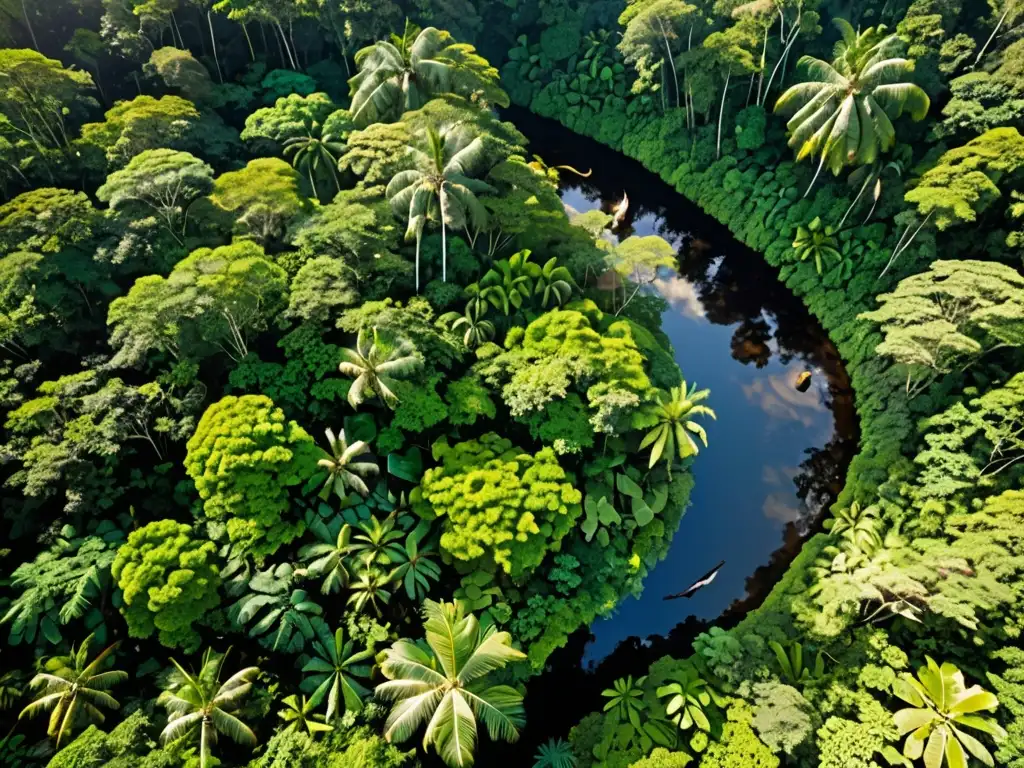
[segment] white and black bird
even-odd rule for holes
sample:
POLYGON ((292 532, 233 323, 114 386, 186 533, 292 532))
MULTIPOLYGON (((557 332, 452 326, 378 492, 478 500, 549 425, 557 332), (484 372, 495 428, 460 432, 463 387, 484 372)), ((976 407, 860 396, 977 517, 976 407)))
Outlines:
POLYGON ((722 560, 712 569, 682 592, 665 596, 663 600, 669 600, 681 598, 689 598, 697 591, 713 582, 719 571, 725 565, 725 560, 722 560))

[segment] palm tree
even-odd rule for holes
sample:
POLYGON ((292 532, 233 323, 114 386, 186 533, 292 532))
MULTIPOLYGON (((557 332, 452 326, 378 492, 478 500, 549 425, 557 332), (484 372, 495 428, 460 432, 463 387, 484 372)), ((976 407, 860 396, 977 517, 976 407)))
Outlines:
POLYGON ((287 725, 283 728, 283 732, 304 732, 313 739, 317 733, 333 731, 333 726, 322 722, 323 715, 316 714, 315 710, 321 700, 315 696, 310 700, 304 695, 300 696, 293 694, 281 700, 284 708, 278 711, 278 715, 287 725))
POLYGON ((671 476, 672 464, 676 456, 682 459, 700 452, 698 446, 689 433, 696 435, 706 447, 707 443, 706 433, 702 426, 692 419, 696 416, 704 415, 716 420, 716 415, 712 408, 699 404, 709 396, 710 390, 697 390, 695 383, 688 389, 685 380, 680 386, 675 387, 667 394, 662 391, 658 392, 658 401, 648 409, 657 423, 645 436, 640 445, 641 449, 652 446, 649 464, 650 469, 664 456, 671 476))
POLYGON ((494 324, 490 321, 483 318, 487 311, 487 303, 470 300, 467 304, 464 314, 452 311, 444 314, 438 319, 455 333, 463 332, 463 341, 467 348, 472 349, 494 338, 496 331, 494 324))
POLYGON ((794 250, 800 261, 804 261, 813 256, 818 274, 822 274, 822 266, 824 257, 829 257, 841 262, 842 255, 838 248, 839 242, 835 232, 831 226, 824 225, 819 217, 815 217, 808 226, 798 225, 796 237, 793 243, 794 250))
POLYGON ((1006 732, 995 720, 977 713, 994 711, 999 705, 998 697, 976 685, 967 688, 962 671, 949 662, 939 665, 926 655, 927 666, 919 669, 916 678, 906 673, 893 683, 893 694, 912 706, 897 711, 893 718, 900 735, 908 734, 903 749, 903 755, 913 761, 924 756, 925 768, 941 768, 945 762, 952 768, 967 766, 968 753, 989 767, 994 764, 992 756, 986 747, 976 738, 962 729, 969 728, 993 736, 998 742, 1007 736, 1006 732))
POLYGON ((92 660, 88 661, 88 652, 95 635, 91 634, 76 649, 72 647, 70 655, 51 657, 44 665, 44 671, 35 675, 29 683, 29 690, 37 693, 35 699, 21 711, 18 718, 31 717, 43 712, 50 712, 47 735, 56 739, 56 747, 60 747, 63 738, 73 730, 79 715, 92 722, 103 724, 105 717, 100 708, 117 710, 121 706, 107 691, 115 685, 129 679, 128 673, 118 670, 101 671, 119 643, 111 644, 92 660))
POLYGON ((789 146, 797 150, 797 160, 816 156, 820 157, 817 171, 807 191, 809 192, 822 168, 827 166, 836 176, 845 165, 863 165, 873 163, 880 153, 888 151, 895 144, 895 131, 892 122, 906 110, 915 121, 925 118, 930 105, 929 97, 921 88, 906 79, 913 70, 913 61, 893 56, 903 47, 897 35, 887 34, 884 25, 869 28, 858 34, 846 20, 835 19, 843 39, 836 47, 836 56, 831 64, 809 56, 801 57, 800 63, 808 73, 809 81, 791 86, 777 101, 775 111, 791 115, 787 127, 790 133, 789 146))
POLYGON ((356 123, 363 126, 376 122, 393 122, 405 111, 418 109, 436 95, 450 92, 470 96, 481 94, 491 103, 508 106, 508 98, 498 85, 498 72, 469 45, 457 43, 448 32, 429 27, 421 30, 407 20, 402 36, 391 34, 389 41, 380 41, 357 52, 354 60, 360 71, 350 80, 352 117, 356 123))
POLYGON ((426 150, 411 146, 407 150, 413 168, 396 173, 387 186, 386 195, 395 214, 407 218, 406 240, 416 238, 416 290, 419 291, 419 267, 422 232, 428 220, 440 222, 442 237, 442 280, 446 282, 446 258, 447 252, 446 227, 460 228, 466 226, 467 220, 477 229, 487 228, 488 212, 476 195, 495 191, 491 184, 470 177, 486 157, 483 140, 461 125, 436 127, 430 126, 426 129, 426 150))
POLYGON ((411 600, 419 603, 423 600, 431 586, 431 581, 435 582, 440 579, 441 567, 432 559, 437 555, 436 543, 430 540, 421 545, 422 540, 427 537, 430 527, 429 521, 424 521, 406 536, 404 548, 398 552, 394 561, 397 565, 392 575, 394 581, 404 583, 405 590, 411 600))
POLYGON ((402 560, 404 553, 401 543, 403 532, 395 527, 396 517, 392 515, 380 522, 375 516, 358 524, 359 533, 355 536, 351 546, 352 556, 357 558, 367 567, 377 567, 391 565, 402 560))
POLYGON ((372 606, 378 617, 382 616, 381 604, 387 605, 390 601, 392 594, 390 587, 393 581, 392 574, 377 567, 364 565, 357 573, 357 579, 350 584, 350 593, 346 603, 360 612, 365 612, 368 604, 372 606))
POLYGON ((328 427, 325 431, 330 451, 323 451, 323 457, 318 462, 318 466, 326 470, 327 478, 319 496, 323 500, 327 499, 332 488, 340 500, 347 496, 347 489, 352 488, 365 498, 370 492, 362 476, 379 474, 379 468, 375 462, 353 462, 355 458, 370 452, 369 445, 363 441, 357 441, 350 446, 347 442, 343 428, 337 435, 328 427))
POLYGON ((160 735, 162 744, 168 744, 198 731, 200 742, 200 768, 207 768, 211 745, 215 743, 218 734, 226 735, 237 743, 254 747, 258 741, 251 729, 231 713, 251 691, 253 681, 259 673, 258 667, 247 667, 237 672, 222 684, 219 677, 227 654, 219 655, 209 648, 203 655, 199 673, 186 672, 172 657, 171 662, 175 668, 170 680, 170 687, 161 693, 156 701, 167 709, 168 723, 160 735))
POLYGON ((315 197, 320 198, 315 178, 322 169, 326 169, 334 183, 336 191, 340 191, 340 183, 336 171, 338 160, 346 147, 340 139, 332 134, 323 134, 320 123, 314 122, 306 125, 306 135, 289 138, 284 142, 284 155, 292 155, 291 162, 296 169, 306 174, 309 179, 315 197))
POLYGON ((356 409, 368 396, 378 395, 388 407, 394 408, 398 401, 393 389, 396 381, 410 376, 422 366, 422 360, 411 343, 403 338, 396 343, 386 343, 380 336, 376 328, 370 329, 363 328, 358 332, 356 349, 341 349, 343 360, 338 367, 340 372, 355 379, 348 392, 348 402, 356 409))
POLYGON ((385 651, 381 671, 388 680, 375 688, 377 698, 395 704, 385 724, 385 736, 389 741, 404 742, 425 723, 424 748, 432 745, 448 766, 472 766, 477 737, 477 720, 483 721, 492 740, 516 741, 525 719, 521 692, 507 685, 492 685, 489 676, 509 663, 526 659, 525 654, 511 647, 511 636, 506 632, 496 632, 494 625, 482 630, 474 614, 466 614, 461 604, 427 600, 423 603, 425 642, 416 643, 403 637, 385 651))
POLYGON ((301 690, 312 691, 314 698, 321 702, 325 695, 327 699, 327 718, 332 721, 347 711, 358 712, 363 709, 363 698, 371 693, 354 678, 369 678, 373 664, 364 664, 368 660, 372 660, 374 653, 372 648, 355 651, 355 640, 345 640, 343 628, 339 627, 332 636, 323 624, 317 624, 314 629, 316 636, 312 644, 313 654, 300 670, 307 675, 300 686, 301 690))
POLYGON ((348 585, 351 575, 348 569, 348 559, 354 552, 351 542, 352 527, 347 524, 342 525, 336 537, 332 535, 327 527, 318 518, 310 528, 321 541, 303 546, 297 555, 302 562, 308 562, 307 570, 310 575, 323 578, 321 593, 326 595, 337 592, 348 585))
POLYGON ((561 738, 556 739, 550 739, 545 743, 539 746, 534 758, 533 768, 576 768, 577 760, 570 743, 561 738))

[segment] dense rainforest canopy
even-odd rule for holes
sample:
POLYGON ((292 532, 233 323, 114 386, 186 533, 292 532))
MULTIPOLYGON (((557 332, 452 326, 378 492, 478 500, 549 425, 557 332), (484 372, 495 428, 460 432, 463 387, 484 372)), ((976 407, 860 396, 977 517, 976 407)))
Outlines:
POLYGON ((531 732, 528 689, 571 635, 643 588, 687 510, 699 453, 731 449, 706 437, 717 406, 695 359, 681 372, 659 320, 668 305, 650 284, 674 263, 673 245, 658 237, 607 238, 610 217, 568 216, 556 191, 560 169, 535 156, 502 110, 514 102, 637 159, 759 251, 827 329, 851 371, 863 434, 842 495, 765 603, 732 629, 713 627, 681 652, 612 682, 578 725, 535 749, 534 768, 1024 767, 1024 275, 1024 62, 1024 7, 1015 0, 592 0, 11 0, 0 5, 0 492, 4 546, 0 554, 0 763, 15 766, 469 767, 485 742, 514 742, 531 732))

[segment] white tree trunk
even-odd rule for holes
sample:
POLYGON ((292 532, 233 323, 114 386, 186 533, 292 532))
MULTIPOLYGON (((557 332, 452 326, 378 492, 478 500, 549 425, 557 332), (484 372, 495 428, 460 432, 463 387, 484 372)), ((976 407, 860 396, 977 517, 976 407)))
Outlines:
POLYGON ((731 75, 731 71, 727 71, 727 75, 723 89, 722 97, 720 107, 720 111, 717 130, 717 141, 716 158, 720 158, 721 142, 722 125, 724 117, 724 109, 728 87, 731 75))

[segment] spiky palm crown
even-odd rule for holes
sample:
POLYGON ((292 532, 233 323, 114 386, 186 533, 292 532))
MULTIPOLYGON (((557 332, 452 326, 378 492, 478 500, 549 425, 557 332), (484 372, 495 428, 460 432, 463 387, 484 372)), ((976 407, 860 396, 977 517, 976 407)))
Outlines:
POLYGON ((913 61, 896 56, 903 45, 896 34, 887 34, 884 26, 869 28, 858 34, 846 20, 838 19, 834 21, 842 34, 831 63, 809 56, 802 57, 799 62, 808 75, 808 81, 791 86, 777 101, 775 111, 792 115, 786 126, 790 132, 789 146, 797 150, 797 160, 820 155, 819 169, 824 166, 837 175, 845 165, 859 165, 873 163, 880 152, 888 151, 895 143, 895 132, 892 122, 907 109, 915 121, 926 116, 930 103, 927 93, 908 79, 914 68, 913 61))

